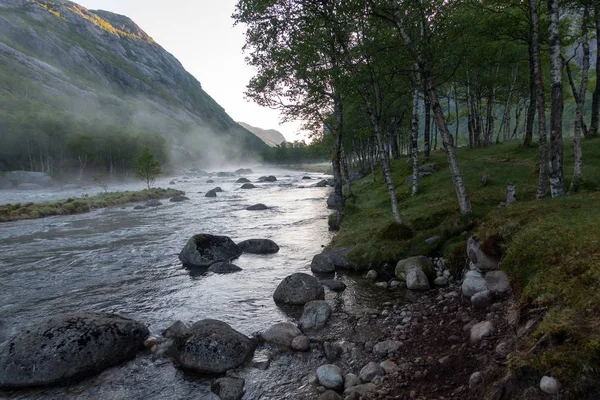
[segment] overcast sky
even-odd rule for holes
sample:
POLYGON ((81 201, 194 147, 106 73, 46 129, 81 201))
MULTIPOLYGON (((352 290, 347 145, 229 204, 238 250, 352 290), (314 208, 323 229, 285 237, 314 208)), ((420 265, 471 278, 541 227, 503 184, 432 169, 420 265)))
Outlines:
POLYGON ((291 142, 305 137, 297 135, 299 122, 280 125, 278 111, 261 107, 245 99, 243 94, 250 79, 253 75, 253 70, 245 64, 242 49, 244 42, 244 27, 234 27, 231 17, 237 0, 74 0, 88 9, 101 9, 128 16, 158 43, 180 61, 186 69, 200 81, 204 90, 219 103, 234 120, 243 122, 265 129, 277 129, 291 142))

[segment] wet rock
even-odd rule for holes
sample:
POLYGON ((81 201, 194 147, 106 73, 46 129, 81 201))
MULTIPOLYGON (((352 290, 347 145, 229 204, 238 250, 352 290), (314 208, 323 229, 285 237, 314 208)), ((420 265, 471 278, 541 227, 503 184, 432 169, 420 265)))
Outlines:
POLYGON ((151 350, 155 358, 159 358, 163 357, 167 358, 173 358, 176 353, 176 344, 175 346, 176 339, 172 338, 168 338, 152 347, 151 350))
POLYGON ((322 180, 320 181, 314 185, 313 186, 313 187, 322 188, 329 186, 326 180, 322 180))
POLYGON ((149 337, 145 339, 143 343, 144 347, 150 349, 159 343, 157 338, 153 336, 149 336, 149 337))
POLYGON ((304 331, 316 329, 315 330, 323 328, 326 324, 332 313, 332 309, 326 301, 322 300, 314 300, 316 301, 311 301, 305 304, 303 313, 299 322, 299 327, 304 331))
POLYGON ((134 207, 134 210, 143 210, 148 208, 146 206, 138 205, 134 207))
POLYGON ((259 203, 246 208, 246 210, 251 211, 258 211, 270 209, 267 206, 261 203, 259 203))
POLYGON ((429 280, 425 274, 421 269, 413 268, 408 271, 406 275, 406 285, 409 290, 430 290, 429 280))
POLYGON ((385 373, 382 367, 378 364, 374 362, 370 362, 362 368, 359 374, 359 378, 364 382, 371 382, 375 377, 379 376, 383 376, 385 373))
POLYGON ((32 325, 4 343, 0 350, 0 388, 18 388, 59 384, 94 374, 134 357, 143 347, 144 340, 148 337, 148 330, 142 323, 113 314, 89 313, 76 313, 52 317, 32 325))
POLYGON ((399 261, 396 266, 395 271, 395 275, 402 281, 406 281, 406 278, 409 272, 414 269, 419 270, 423 272, 427 278, 428 282, 433 282, 436 276, 435 267, 432 262, 428 257, 422 256, 415 256, 399 261))
POLYGON ((179 202, 187 201, 191 200, 187 197, 182 195, 178 195, 173 197, 168 201, 173 202, 179 202))
POLYGON ((250 239, 238 243, 238 247, 245 253, 258 254, 271 254, 279 252, 279 247, 276 243, 269 239, 250 239))
POLYGON ((511 290, 511 286, 507 275, 504 271, 498 270, 488 272, 485 276, 486 285, 492 292, 498 296, 504 296, 510 294, 511 290))
POLYGON ((478 323, 471 327, 470 332, 470 341, 472 344, 476 344, 485 338, 490 336, 493 332, 494 328, 493 324, 489 321, 484 321, 479 323, 478 323))
POLYGON ((324 289, 320 282, 317 279, 310 275, 302 273, 295 273, 285 278, 278 286, 273 296, 275 302, 280 303, 294 305, 303 305, 314 300, 324 300, 324 289))
POLYGON ((147 207, 154 207, 161 206, 163 203, 158 200, 154 199, 146 202, 145 205, 147 207))
POLYGON ((474 237, 469 237, 467 244, 467 253, 470 260, 476 266, 478 270, 482 271, 486 271, 497 270, 499 267, 499 261, 493 257, 486 255, 482 249, 480 244, 474 237))
POLYGON ((214 192, 216 193, 220 193, 224 191, 223 190, 221 187, 216 187, 210 190, 214 192))
POLYGON ((345 290, 346 288, 346 284, 339 280, 330 279, 328 280, 321 280, 320 283, 324 286, 335 292, 341 292, 345 290))
POLYGON ((358 399, 362 398, 362 396, 366 396, 370 394, 375 392, 377 388, 375 384, 371 383, 364 383, 366 384, 362 384, 351 387, 343 391, 345 396, 359 395, 358 399))
POLYGON ((256 186, 250 183, 246 183, 241 186, 241 189, 252 189, 256 188, 256 186))
POLYGON ((479 292, 475 294, 471 297, 471 303, 474 309, 484 309, 490 306, 493 300, 493 293, 489 290, 484 290, 486 291, 479 292))
POLYGON ((213 190, 209 190, 211 191, 206 192, 205 197, 210 198, 212 198, 217 197, 217 193, 213 190))
POLYGON ((211 391, 217 395, 221 400, 241 400, 244 394, 244 389, 245 381, 243 378, 231 377, 224 377, 216 380, 211 386, 211 391))
POLYGON ((212 264, 208 269, 209 273, 210 272, 221 274, 224 274, 238 272, 242 270, 243 269, 238 266, 228 262, 219 262, 212 264))
POLYGON ((246 178, 238 178, 240 179, 236 180, 236 183, 250 183, 250 180, 246 178))
POLYGON ((552 395, 558 394, 560 390, 560 386, 559 382, 555 378, 547 376, 543 376, 540 382, 540 388, 544 393, 552 395))
POLYGON ((366 275, 365 277, 368 279, 374 280, 377 279, 378 275, 377 271, 373 270, 369 270, 366 275))
POLYGON ((210 179, 205 182, 207 183, 215 183, 213 182, 215 181, 210 179))
POLYGON ((191 326, 186 340, 178 344, 174 360, 181 366, 202 373, 222 373, 242 365, 253 358, 256 343, 224 322, 210 319, 204 319, 191 326))
POLYGON ((181 338, 185 336, 189 333, 189 329, 186 324, 179 320, 177 320, 177 321, 167 328, 162 334, 165 338, 181 338))
POLYGON ((476 271, 469 271, 463 281, 461 288, 462 288, 462 292, 465 297, 470 297, 477 293, 482 292, 488 290, 486 282, 482 275, 476 271))
POLYGON ((201 267, 208 267, 217 262, 228 262, 238 257, 242 254, 242 250, 228 237, 208 234, 198 234, 190 238, 180 253, 179 258, 183 265, 201 267))
POLYGON ((277 180, 277 178, 276 177, 271 175, 272 176, 263 176, 258 179, 258 182, 276 182, 277 180))
POLYGON ((480 385, 483 381, 483 376, 481 372, 475 372, 470 376, 469 383, 469 387, 471 390, 475 388, 480 385))
POLYGON ((302 332, 298 328, 297 326, 292 323, 288 322, 283 322, 275 324, 266 331, 261 334, 261 338, 266 342, 290 348, 293 340, 297 337, 302 336, 302 332))
POLYGON ((394 340, 387 340, 377 343, 373 348, 373 353, 386 356, 390 353, 397 351, 402 345, 402 342, 394 340))
POLYGON ((307 336, 302 335, 295 337, 292 341, 291 346, 293 350, 305 352, 310 350, 310 345, 309 340, 307 336))
POLYGON ((335 365, 331 364, 327 364, 319 367, 316 373, 319 383, 328 389, 341 390, 344 385, 344 380, 341 368, 335 365))
POLYGON ((327 390, 318 397, 317 400, 342 400, 342 397, 337 393, 333 390, 327 390))
POLYGON ((344 389, 347 389, 361 384, 362 383, 360 379, 357 375, 350 373, 344 376, 344 389))
POLYGON ((309 176, 304 176, 303 175, 302 180, 310 180, 313 179, 309 176))
POLYGON ((348 255, 352 248, 335 248, 337 249, 328 250, 314 256, 311 263, 311 271, 317 273, 331 273, 338 269, 345 269, 349 267, 348 255))

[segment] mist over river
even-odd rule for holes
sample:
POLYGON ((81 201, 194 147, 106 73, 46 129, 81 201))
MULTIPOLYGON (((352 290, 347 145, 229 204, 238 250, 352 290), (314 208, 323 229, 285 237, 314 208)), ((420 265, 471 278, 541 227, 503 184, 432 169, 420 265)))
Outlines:
MULTIPOLYGON (((169 186, 170 179, 160 179, 156 185, 184 190, 191 201, 172 203, 165 199, 160 207, 134 211, 132 204, 93 211, 85 214, 0 223, 0 343, 29 324, 55 314, 82 311, 118 313, 145 323, 156 336, 177 319, 189 323, 206 318, 219 319, 247 335, 267 329, 272 323, 293 320, 274 304, 272 294, 281 280, 294 272, 310 272, 310 260, 332 239, 327 224, 326 199, 331 189, 310 187, 324 175, 287 171, 276 171, 278 181, 273 183, 255 183, 257 189, 243 190, 235 182, 239 177, 196 177, 169 186), (277 254, 265 255, 244 254, 234 262, 244 270, 233 274, 195 273, 182 267, 177 255, 188 239, 199 232, 230 236, 235 242, 253 238, 273 239, 281 248, 277 254), (217 186, 225 190, 216 198, 206 198, 203 193, 217 186), (265 211, 246 211, 247 206, 262 202, 271 208, 265 211), (308 174, 313 180, 302 180, 308 174)), ((0 393, 0 397, 24 399, 99 399, 213 399, 208 380, 201 377, 187 376, 166 359, 154 359, 148 350, 132 361, 71 386, 20 392, 0 393)), ((70 191, 26 192, 0 191, 0 203, 49 200, 81 195, 81 188, 70 191)), ((349 288, 342 294, 327 293, 327 299, 349 305, 357 303, 361 295, 357 279, 341 276, 349 288)), ((253 373, 253 379, 247 379, 245 399, 264 398, 284 398, 283 394, 271 393, 272 397, 261 392, 259 381, 269 377, 270 370, 253 373)), ((109 190, 139 190, 142 184, 134 183, 128 185, 110 186, 109 190)), ((254 183, 260 174, 245 175, 254 183)), ((98 192, 98 188, 87 191, 91 194, 98 192)))

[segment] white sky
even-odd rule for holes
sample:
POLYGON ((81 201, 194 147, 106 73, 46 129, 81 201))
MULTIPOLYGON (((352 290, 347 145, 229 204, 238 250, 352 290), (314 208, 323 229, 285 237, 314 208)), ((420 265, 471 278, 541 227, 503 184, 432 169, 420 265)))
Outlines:
POLYGON ((244 28, 240 26, 234 27, 231 17, 237 0, 74 0, 88 9, 97 9, 110 11, 129 17, 158 43, 180 61, 188 72, 199 80, 204 90, 219 103, 234 120, 243 122, 265 129, 277 129, 290 141, 305 139, 304 134, 298 135, 299 123, 280 124, 278 111, 262 107, 243 98, 246 86, 253 74, 253 69, 245 64, 242 48, 244 44, 244 28))

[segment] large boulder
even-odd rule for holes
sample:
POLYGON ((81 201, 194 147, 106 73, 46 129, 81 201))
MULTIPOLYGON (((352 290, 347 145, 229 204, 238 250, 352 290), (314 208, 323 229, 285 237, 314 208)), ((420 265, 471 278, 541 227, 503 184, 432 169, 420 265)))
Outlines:
POLYGON ((246 208, 247 211, 260 211, 269 209, 269 207, 264 204, 260 203, 253 205, 246 208))
POLYGON ((287 322, 283 322, 275 324, 266 331, 261 334, 261 337, 265 342, 275 344, 286 347, 291 347, 293 340, 297 337, 302 336, 302 332, 293 323, 287 322))
POLYGON ((323 328, 326 324, 332 313, 331 307, 325 300, 314 300, 316 301, 311 301, 305 304, 303 313, 299 322, 299 327, 304 331, 323 328))
POLYGON ((45 385, 60 384, 85 377, 134 357, 143 347, 143 343, 148 335, 148 329, 142 323, 113 314, 77 313, 52 317, 28 328, 6 342, 0 349, 0 388, 18 388, 45 385))
POLYGON ((487 255, 482 248, 480 243, 474 238, 470 237, 467 243, 467 253, 470 260, 476 267, 479 271, 486 271, 497 270, 499 267, 499 260, 493 256, 487 255))
POLYGON ((344 269, 349 267, 348 255, 352 248, 338 248, 336 249, 328 250, 314 256, 311 265, 311 271, 317 273, 330 273, 335 272, 336 269, 344 269))
POLYGON ((213 190, 208 190, 210 191, 206 192, 205 197, 212 198, 217 197, 217 193, 213 190))
POLYGON ((185 246, 179 255, 179 258, 184 265, 200 267, 208 267, 217 262, 222 261, 228 262, 240 256, 242 251, 229 237, 206 234, 198 234, 189 239, 185 246))
POLYGON ((256 186, 250 183, 246 183, 241 186, 241 189, 252 189, 256 188, 256 186))
POLYGON ((432 284, 436 277, 436 272, 435 267, 431 260, 427 257, 423 256, 415 256, 399 261, 395 269, 395 273, 398 278, 402 281, 406 281, 409 271, 413 269, 417 269, 423 272, 427 278, 428 282, 432 284))
POLYGON ((14 186, 17 186, 21 184, 34 184, 39 185, 44 187, 51 186, 53 183, 52 178, 45 173, 40 172, 18 171, 12 171, 5 174, 4 178, 13 183, 14 186))
POLYGON ((189 328, 188 335, 180 340, 177 346, 174 359, 181 367, 194 370, 201 373, 210 373, 219 374, 242 365, 251 359, 254 353, 256 343, 224 322, 210 319, 206 319, 197 322, 189 328))
POLYGON ((280 303, 294 305, 303 305, 314 300, 324 300, 324 289, 320 282, 313 276, 303 273, 295 273, 285 278, 278 286, 273 296, 275 302, 280 303))
POLYGON ((238 243, 238 247, 245 253, 258 254, 271 254, 279 252, 279 247, 276 243, 269 239, 250 239, 238 243))

